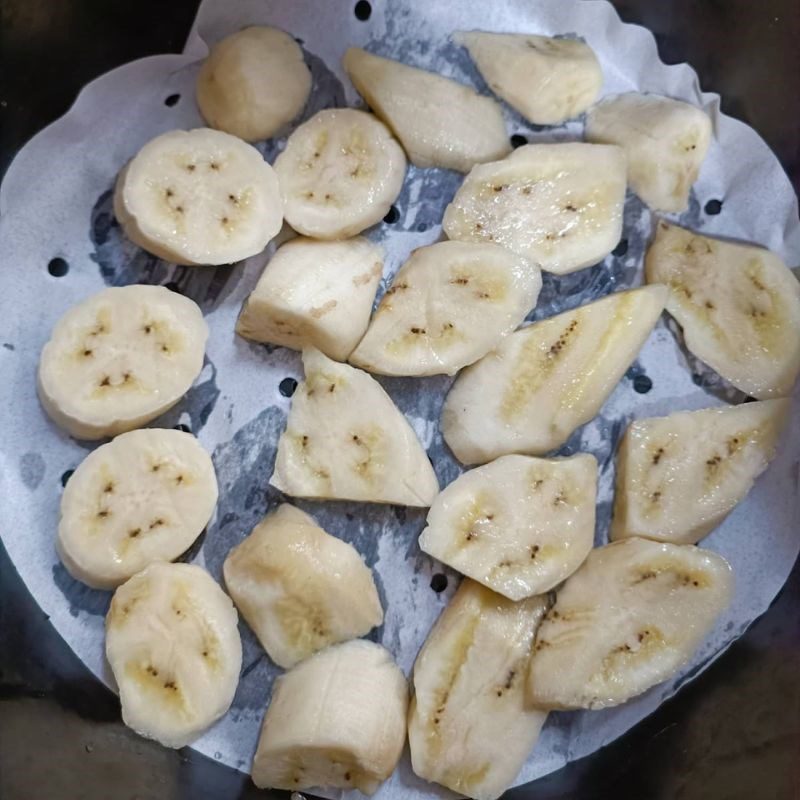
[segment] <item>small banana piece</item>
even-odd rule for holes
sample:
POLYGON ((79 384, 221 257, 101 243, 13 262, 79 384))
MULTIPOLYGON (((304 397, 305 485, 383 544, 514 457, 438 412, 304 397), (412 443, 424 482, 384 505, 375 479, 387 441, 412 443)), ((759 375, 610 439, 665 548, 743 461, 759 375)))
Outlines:
POLYGON ((143 425, 175 405, 187 391, 202 369, 208 329, 198 306, 191 300, 160 286, 135 285, 103 290, 70 309, 58 322, 42 351, 38 373, 38 391, 43 408, 56 423, 77 439, 97 439, 118 434, 143 425))
POLYGON ((632 92, 605 98, 588 112, 586 123, 587 141, 619 145, 625 149, 628 161, 628 180, 633 191, 653 210, 668 212, 681 212, 687 208, 690 190, 697 178, 712 137, 711 120, 703 110, 688 103, 656 95, 647 95, 632 92))
POLYGON ((621 148, 611 145, 570 143, 524 145, 501 161, 476 166, 468 175, 445 211, 442 228, 450 239, 467 242, 489 242, 498 244, 538 264, 546 271, 565 274, 597 263, 610 253, 620 240, 626 182, 625 154, 621 148))
POLYGON ((419 167, 439 167, 467 173, 475 164, 501 158, 511 150, 500 106, 493 100, 479 94, 471 88, 439 75, 351 47, 344 54, 343 65, 355 87, 375 113, 389 126, 400 141, 412 163, 419 167))
POLYGON ((237 614, 232 602, 205 570, 190 564, 154 563, 116 589, 106 620, 106 654, 119 689, 123 721, 137 733, 172 748, 180 748, 190 743, 230 708, 238 683, 242 657, 241 642, 237 626, 237 614))
POLYGON ((377 381, 365 372, 330 360, 318 350, 308 348, 303 351, 305 379, 295 391, 286 428, 279 440, 276 461, 270 484, 290 496, 324 499, 348 499, 358 501, 426 507, 431 504, 439 489, 437 479, 426 453, 410 425, 377 381))
POLYGON ((353 789, 371 796, 392 773, 400 757, 405 742, 408 693, 405 677, 384 648, 371 642, 356 640, 328 648, 308 658, 275 681, 252 766, 252 778, 257 787, 293 790, 321 787, 353 789))
POLYGON ((533 597, 518 603, 512 602, 469 580, 465 579, 431 631, 416 660, 413 676, 414 693, 409 716, 409 739, 412 764, 415 774, 477 800, 495 800, 511 785, 536 742, 547 716, 546 712, 527 708, 525 702, 525 685, 536 629, 547 607, 546 597, 533 597))
POLYGON ((442 410, 441 427, 445 440, 459 460, 466 464, 484 463, 510 453, 542 455, 562 445, 574 430, 594 417, 634 359, 660 316, 667 296, 666 286, 652 285, 647 287, 616 293, 591 303, 535 323, 506 337, 497 348, 459 375, 449 393, 442 410))
POLYGON ((384 295, 366 334, 350 358, 351 363, 375 373, 406 376, 415 375, 452 374, 482 357, 520 324, 536 303, 541 286, 541 274, 537 266, 496 245, 442 242, 415 250, 395 276, 391 286, 384 295))
POLYGON ((763 248, 706 237, 662 221, 657 224, 655 238, 646 255, 645 270, 648 282, 662 282, 670 287, 666 308, 682 327, 687 348, 738 389, 759 399, 788 396, 800 371, 800 283, 776 254, 763 248))

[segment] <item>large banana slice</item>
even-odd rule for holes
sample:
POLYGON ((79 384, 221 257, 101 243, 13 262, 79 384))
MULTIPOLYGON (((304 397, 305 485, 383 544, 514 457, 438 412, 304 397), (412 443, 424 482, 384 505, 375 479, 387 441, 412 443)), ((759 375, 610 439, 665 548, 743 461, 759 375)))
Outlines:
POLYGON ((480 95, 471 88, 436 74, 371 54, 359 48, 351 48, 344 54, 343 65, 355 87, 372 109, 395 133, 413 164, 419 167, 439 167, 467 173, 475 164, 501 158, 509 152, 510 146, 500 106, 494 100, 480 95))
POLYGON ((413 375, 452 374, 482 357, 520 324, 535 305, 541 286, 541 274, 537 266, 496 245, 441 242, 416 250, 398 272, 380 304, 365 336, 350 358, 351 362, 372 372, 391 375, 413 375))
POLYGON ((360 237, 339 242, 322 242, 299 237, 281 246, 269 261, 256 286, 243 307, 236 329, 241 336, 260 342, 269 342, 296 349, 313 346, 332 358, 343 361, 349 356, 366 331, 383 267, 383 253, 380 247, 360 237))
POLYGON ((592 455, 580 454, 569 458, 550 460, 510 454, 463 474, 441 492, 431 508, 419 544, 424 552, 512 600, 518 600, 549 591, 578 568, 593 545, 598 464, 592 455))
POLYGON ((711 120, 704 111, 690 104, 665 97, 631 92, 606 98, 589 111, 586 122, 586 137, 589 141, 620 145, 625 149, 628 160, 628 180, 632 188, 647 205, 656 210, 679 213, 687 208, 690 189, 696 180, 710 143, 712 134, 711 120))
POLYGON ((274 164, 280 181, 287 222, 300 233, 320 239, 340 239, 355 235, 380 221, 386 214, 401 191, 406 169, 406 160, 402 149, 383 123, 372 115, 363 111, 339 108, 320 111, 291 134, 284 149, 274 164))
POLYGON ((471 31, 456 33, 453 38, 459 44, 464 45, 490 88, 531 122, 541 125, 559 124, 584 112, 596 99, 602 86, 603 78, 599 63, 592 49, 582 41, 523 34, 506 34, 471 31))
POLYGON ((465 463, 484 463, 509 453, 544 454, 560 446, 576 428, 593 418, 632 362, 661 314, 667 294, 666 286, 654 285, 613 295, 536 323, 506 337, 498 348, 459 375, 444 404, 441 425, 445 440, 459 460, 465 463))
POLYGON ((737 388, 760 399, 789 395, 800 370, 800 284, 777 255, 759 247, 714 239, 659 221, 656 236, 646 256, 645 268, 648 282, 663 282, 671 288, 666 308, 682 327, 687 348, 737 388))
POLYGON ((409 718, 409 739, 413 769, 416 774, 478 800, 495 800, 510 786, 536 742, 547 714, 525 706, 525 677, 528 671, 536 629, 547 606, 546 598, 536 597, 514 603, 467 579, 462 584, 432 629, 416 660, 413 677, 414 691, 409 718))
POLYGON ((136 732, 169 747, 178 748, 190 743, 229 709, 238 683, 242 657, 236 610, 230 600, 206 571, 195 565, 155 563, 151 565, 118 588, 113 597, 106 621, 106 654, 119 688, 123 721, 136 732))
POLYGON ((252 779, 258 787, 297 790, 315 787, 331 787, 357 789, 365 794, 373 794, 381 783, 391 775, 400 757, 405 742, 408 695, 406 680, 388 652, 381 646, 367 641, 357 640, 329 648, 309 658, 275 681, 252 767, 252 779))
POLYGON ((624 151, 616 146, 578 143, 523 145, 502 161, 476 166, 468 175, 445 211, 442 228, 450 239, 471 242, 490 242, 498 244, 537 263, 545 270, 559 274, 568 273, 599 262, 612 251, 620 240, 626 180, 624 151))
POLYGON ((545 616, 538 631, 528 679, 528 699, 538 707, 566 709, 587 708, 597 709, 620 704, 672 676, 687 662, 731 600, 733 585, 732 569, 720 555, 689 545, 678 545, 633 538, 593 550, 581 568, 558 591, 556 603, 545 616))
POLYGON ((70 309, 57 323, 41 354, 38 375, 39 396, 44 408, 55 422, 78 439, 97 439, 127 431, 145 424, 171 407, 183 396, 202 369, 208 329, 198 306, 191 300, 160 286, 137 285, 103 290, 70 309))
POLYGON ((114 212, 129 239, 144 249, 165 260, 184 265, 216 265, 232 263, 260 253, 282 227, 283 210, 277 178, 274 171, 254 147, 227 133, 202 128, 188 131, 177 130, 165 133, 148 142, 121 172, 117 180, 114 198, 114 212))
POLYGON ((410 425, 380 385, 368 374, 350 366, 332 361, 313 348, 303 350, 305 381, 295 390, 286 429, 281 435, 271 484, 288 495, 324 499, 340 499, 428 507, 438 492, 438 483, 430 461, 410 425))

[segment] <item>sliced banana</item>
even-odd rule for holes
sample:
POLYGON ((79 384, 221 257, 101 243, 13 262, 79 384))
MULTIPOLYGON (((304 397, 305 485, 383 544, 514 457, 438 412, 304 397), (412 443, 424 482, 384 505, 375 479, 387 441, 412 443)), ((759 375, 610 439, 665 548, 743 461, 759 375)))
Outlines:
POLYGON ((697 178, 712 137, 712 127, 710 119, 704 111, 688 103, 656 95, 647 95, 631 92, 606 98, 589 111, 586 121, 586 137, 588 141, 619 145, 625 149, 628 161, 628 180, 632 189, 651 209, 668 212, 681 212, 687 208, 690 190, 697 178))
POLYGON ((376 114, 390 127, 402 144, 412 163, 419 167, 439 167, 467 173, 475 164, 501 158, 509 152, 510 146, 500 106, 493 100, 477 93, 471 88, 439 75, 351 47, 345 53, 343 65, 355 87, 376 114))
POLYGON ((508 34, 471 31, 455 33, 454 40, 467 48, 472 59, 491 89, 532 123, 543 125, 556 125, 582 114, 596 99, 602 86, 603 78, 599 63, 592 49, 582 41, 526 34, 508 34))
POLYGON ((538 629, 527 685, 528 700, 538 707, 552 709, 603 708, 623 703, 672 676, 689 660, 732 598, 733 574, 727 562, 717 554, 689 545, 679 545, 632 538, 593 550, 581 568, 567 580, 538 629))
POLYGON ((549 591, 577 569, 590 551, 594 539, 597 463, 592 455, 580 454, 569 458, 545 459, 516 455, 504 456, 486 465, 464 473, 440 493, 430 510, 419 542, 421 550, 513 601, 549 591))
POLYGON ((523 145, 502 161, 476 166, 466 178, 445 211, 442 228, 450 239, 468 242, 489 242, 498 244, 538 264, 546 271, 564 274, 595 264, 607 256, 618 243, 621 235, 626 180, 624 151, 616 146, 578 143, 523 145))
POLYGON ((371 372, 389 375, 415 375, 452 374, 482 357, 520 324, 536 303, 541 286, 541 274, 537 266, 496 245, 442 242, 415 250, 395 276, 391 286, 384 295, 366 334, 349 359, 352 363, 371 372))
POLYGON ((38 373, 38 389, 42 406, 52 419, 74 437, 82 439, 97 439, 118 434, 143 425, 175 405, 186 392, 202 369, 208 329, 198 306, 191 300, 160 286, 136 285, 103 290, 70 309, 58 322, 42 351, 38 373))
POLYGON ((155 563, 138 573, 115 591, 106 620, 106 654, 119 689, 123 721, 140 735, 156 740, 167 747, 180 748, 190 743, 230 708, 238 683, 242 657, 241 642, 237 626, 237 613, 231 601, 206 571, 195 565, 155 563))
POLYGON ((201 128, 188 131, 178 130, 165 133, 148 142, 126 166, 117 179, 114 198, 114 213, 129 239, 152 254, 171 262, 184 265, 218 265, 231 263, 259 254, 282 227, 283 209, 278 180, 273 169, 254 147, 224 132, 201 128))
POLYGON ((515 604, 470 580, 465 579, 431 631, 416 660, 413 677, 414 692, 409 717, 409 740, 413 770, 416 774, 476 800, 495 800, 511 785, 536 742, 548 714, 525 706, 525 678, 528 671, 536 629, 547 607, 546 598, 536 596, 515 604))
POLYGON ((647 281, 666 283, 671 290, 665 307, 682 327, 687 348, 737 388, 759 399, 788 396, 800 371, 800 284, 777 254, 759 247, 715 239, 660 221, 645 260, 647 281))
POLYGON ((441 426, 445 440, 459 460, 467 464, 487 462, 510 453, 542 455, 562 445, 574 430, 594 417, 634 359, 660 316, 667 294, 666 286, 652 285, 647 287, 613 294, 602 299, 538 322, 506 337, 496 349, 460 374, 447 397, 442 411, 441 426))
POLYGON ((406 680, 388 652, 381 646, 367 641, 357 640, 331 647, 309 658, 276 680, 252 766, 252 778, 257 787, 296 790, 318 787, 354 789, 371 796, 392 773, 400 757, 405 742, 408 695, 406 680))

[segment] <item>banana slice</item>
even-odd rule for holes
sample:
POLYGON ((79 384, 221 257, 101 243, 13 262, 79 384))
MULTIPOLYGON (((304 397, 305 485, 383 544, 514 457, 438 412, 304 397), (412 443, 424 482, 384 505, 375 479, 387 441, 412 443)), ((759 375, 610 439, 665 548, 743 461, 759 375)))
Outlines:
POLYGON ((591 549, 594 537, 597 478, 597 462, 592 455, 580 454, 573 457, 547 460, 518 455, 509 455, 463 474, 441 492, 431 508, 419 542, 421 550, 511 600, 520 600, 552 589, 578 568, 591 549))
POLYGON ((218 265, 232 263, 260 253, 282 227, 283 210, 278 181, 274 171, 255 148, 229 134, 205 128, 186 131, 178 130, 165 133, 148 142, 120 173, 115 187, 114 214, 130 240, 147 251, 170 262, 185 265, 218 265))
POLYGON ((130 579, 115 591, 106 621, 106 654, 119 688, 123 721, 137 733, 172 748, 182 747, 191 742, 229 709, 237 687, 242 658, 236 611, 231 601, 206 571, 194 565, 154 563, 130 579))
POLYGON ((398 272, 380 304, 365 336, 350 358, 352 363, 372 372, 389 375, 415 375, 452 374, 482 357, 520 324, 536 303, 541 286, 541 274, 537 266, 495 245, 441 242, 415 251, 398 272))
POLYGON ((800 371, 800 284, 780 258, 767 249, 706 237, 661 221, 644 263, 648 282, 663 282, 671 288, 666 308, 682 327, 687 348, 737 388, 759 399, 788 396, 800 371))
POLYGON ((473 61, 491 89, 532 123, 543 125, 556 125, 582 114, 596 99, 602 86, 603 78, 599 63, 592 49, 582 41, 523 34, 507 34, 473 31, 456 33, 453 37, 455 42, 466 47, 473 61))
POLYGON ((298 116, 305 106, 312 85, 311 74, 305 63, 302 51, 293 38, 281 30, 264 26, 252 26, 225 37, 213 46, 198 75, 196 87, 196 98, 200 112, 210 127, 221 130, 251 142, 269 138, 298 116))
POLYGON ((661 314, 667 294, 666 286, 652 285, 643 288, 617 293, 526 327, 506 337, 497 348, 458 376, 444 404, 441 420, 443 437, 458 459, 466 464, 485 463, 508 453, 544 454, 562 445, 574 430, 594 417, 634 359, 661 314))
POLYGON ((737 406, 676 413, 664 418, 637 420, 630 425, 620 447, 617 464, 617 483, 611 539, 636 536, 677 543, 694 543, 712 531, 745 496, 774 456, 778 440, 789 413, 789 400, 782 399, 750 403, 737 406))
POLYGON ((245 302, 236 329, 241 336, 260 342, 269 342, 296 349, 312 346, 336 360, 346 360, 366 331, 383 267, 383 253, 380 247, 360 237, 339 242, 322 242, 299 237, 281 246, 272 257, 253 291, 245 302))
POLYGON ((252 778, 257 787, 298 790, 316 787, 354 788, 369 796, 391 775, 400 757, 405 742, 408 695, 406 680, 388 652, 382 646, 366 641, 357 640, 331 647, 309 658, 275 681, 252 766, 252 778))
POLYGON ((586 121, 586 137, 588 141, 619 145, 625 149, 628 160, 628 180, 632 189, 651 209, 668 212, 681 212, 687 208, 690 190, 697 178, 712 137, 712 123, 704 111, 690 104, 665 97, 632 92, 606 98, 589 111, 586 121))
POLYGON ((426 453, 410 425, 380 385, 368 374, 350 366, 332 361, 316 349, 308 348, 302 352, 306 379, 295 391, 286 428, 279 441, 275 465, 270 484, 290 496, 324 499, 347 499, 359 501, 425 507, 430 505, 439 491, 438 482, 426 453))
POLYGON ((471 88, 436 74, 369 53, 359 48, 349 48, 343 57, 343 65, 355 87, 372 109, 392 130, 402 144, 412 163, 419 167, 439 167, 467 173, 475 164, 501 158, 511 150, 500 106, 493 100, 477 93, 471 88))
POLYGON ((416 774, 477 800, 495 800, 511 785, 536 742, 547 713, 525 707, 525 677, 528 671, 536 629, 547 607, 546 598, 536 596, 516 604, 469 580, 465 579, 431 631, 416 660, 413 677, 414 690, 409 717, 409 740, 413 770, 416 774))
POLYGON ((442 228, 450 239, 468 242, 493 242, 539 264, 546 271, 564 274, 595 264, 607 256, 618 243, 621 235, 626 180, 624 151, 616 146, 578 143, 523 145, 502 161, 477 166, 468 175, 445 211, 442 228))
POLYGON ((70 309, 57 323, 41 354, 38 375, 39 396, 44 409, 55 422, 76 438, 97 439, 118 434, 143 425, 175 405, 187 391, 202 368, 208 329, 198 306, 191 300, 160 286, 136 285, 103 290, 70 309))
POLYGON ((553 709, 601 708, 618 705, 671 677, 688 661, 733 597, 733 571, 720 555, 689 545, 677 545, 632 538, 593 550, 581 568, 567 580, 539 627, 527 683, 528 699, 537 707, 553 709))

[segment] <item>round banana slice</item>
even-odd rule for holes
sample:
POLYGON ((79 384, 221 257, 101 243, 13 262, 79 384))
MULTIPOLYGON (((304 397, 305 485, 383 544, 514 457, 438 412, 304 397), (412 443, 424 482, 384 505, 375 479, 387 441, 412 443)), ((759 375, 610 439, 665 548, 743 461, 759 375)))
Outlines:
POLYGON ((174 560, 189 548, 205 527, 213 512, 219 494, 212 459, 191 434, 169 429, 145 429, 124 434, 94 451, 82 462, 71 477, 62 496, 57 548, 62 561, 72 576, 95 589, 113 589, 153 562, 174 560))
POLYGON ((142 248, 165 260, 181 265, 216 265, 233 263, 260 253, 282 227, 283 211, 278 181, 274 171, 254 147, 229 134, 205 128, 186 131, 178 130, 165 133, 148 142, 120 173, 116 184, 114 200, 115 215, 129 238, 142 248))
POLYGON ((386 214, 402 188, 406 167, 406 160, 402 149, 383 123, 369 113, 352 109, 327 109, 319 112, 291 134, 284 149, 275 162, 284 200, 286 221, 298 232, 317 239, 340 239, 353 236, 381 220, 386 214))
POLYGON ((198 75, 196 87, 196 98, 202 116, 210 126, 234 135, 246 141, 256 141, 269 138, 300 114, 310 93, 312 80, 301 49, 292 37, 279 29, 263 26, 252 26, 228 36, 213 46, 198 75))
POLYGON ((116 435, 143 425, 175 405, 186 392, 202 368, 208 329, 198 306, 191 300, 160 286, 136 285, 105 289, 72 308, 59 320, 41 354, 38 375, 39 396, 44 408, 54 421, 77 439, 96 439, 116 435))
POLYGON ((232 602, 206 571, 195 565, 157 563, 151 565, 118 588, 113 597, 106 621, 106 654, 118 686, 124 723, 144 737, 154 739, 168 747, 178 748, 189 744, 230 708, 238 683, 242 657, 241 642, 237 626, 237 614, 232 602))

